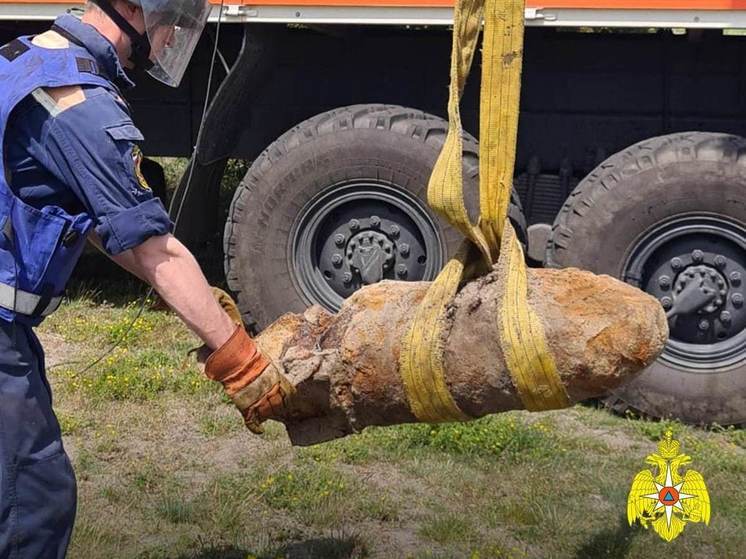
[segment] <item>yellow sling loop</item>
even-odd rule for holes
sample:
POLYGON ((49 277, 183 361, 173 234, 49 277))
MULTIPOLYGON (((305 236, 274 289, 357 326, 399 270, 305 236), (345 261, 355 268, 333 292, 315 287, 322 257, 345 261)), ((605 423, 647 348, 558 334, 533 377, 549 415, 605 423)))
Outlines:
POLYGON ((447 137, 430 179, 428 193, 429 204, 466 236, 467 240, 458 253, 445 267, 426 294, 402 343, 400 371, 410 407, 417 419, 424 422, 463 421, 470 419, 456 404, 447 386, 443 366, 443 334, 445 308, 456 294, 461 283, 470 278, 479 264, 479 254, 489 269, 496 264, 500 281, 497 324, 500 343, 511 378, 526 409, 536 411, 568 407, 569 401, 546 342, 542 323, 528 303, 527 276, 522 247, 507 217, 515 163, 523 48, 525 0, 458 0, 455 8, 448 111, 449 127, 447 137), (475 52, 484 17, 480 111, 480 216, 476 225, 471 222, 464 204, 462 168, 462 128, 459 105, 475 52))

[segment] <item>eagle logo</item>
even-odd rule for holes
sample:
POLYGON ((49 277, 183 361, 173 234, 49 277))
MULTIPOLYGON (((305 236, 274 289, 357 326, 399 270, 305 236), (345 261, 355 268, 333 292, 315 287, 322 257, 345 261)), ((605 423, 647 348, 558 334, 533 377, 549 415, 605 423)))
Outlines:
POLYGON ((139 185, 145 190, 150 191, 151 189, 141 169, 141 165, 144 157, 142 152, 138 145, 134 145, 132 151, 132 157, 134 165, 135 175, 137 179, 139 185))
POLYGON ((650 524, 654 531, 663 539, 669 542, 679 536, 688 522, 702 522, 709 525, 711 510, 709 494, 703 478, 699 472, 689 469, 682 477, 678 471, 681 466, 691 463, 691 457, 680 452, 680 442, 672 438, 673 434, 669 429, 658 445, 658 452, 647 456, 646 463, 657 467, 657 474, 647 469, 641 471, 634 477, 627 501, 627 516, 630 526, 638 520, 646 530, 650 524))

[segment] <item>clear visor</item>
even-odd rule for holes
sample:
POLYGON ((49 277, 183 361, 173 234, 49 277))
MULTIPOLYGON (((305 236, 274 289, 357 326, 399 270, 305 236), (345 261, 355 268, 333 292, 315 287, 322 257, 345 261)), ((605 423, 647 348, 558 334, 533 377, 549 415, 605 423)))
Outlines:
POLYGON ((209 0, 180 0, 164 2, 163 0, 141 0, 147 36, 151 44, 151 60, 155 65, 147 72, 156 79, 172 87, 178 87, 182 79, 207 20, 210 10, 209 0))

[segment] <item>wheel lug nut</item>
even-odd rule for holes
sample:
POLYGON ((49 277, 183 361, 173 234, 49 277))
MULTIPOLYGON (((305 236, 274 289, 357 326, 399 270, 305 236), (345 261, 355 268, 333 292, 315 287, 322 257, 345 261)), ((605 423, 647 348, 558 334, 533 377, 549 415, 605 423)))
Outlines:
POLYGON ((731 300, 734 306, 738 308, 740 308, 743 304, 744 300, 743 295, 739 293, 736 293, 732 295, 731 300))
POLYGON ((346 284, 350 284, 352 280, 352 274, 349 272, 345 272, 343 275, 343 283, 346 284))
POLYGON ((671 281, 670 277, 666 275, 663 275, 659 277, 659 282, 658 280, 659 286, 663 289, 667 289, 671 286, 671 281))
POLYGON ((407 266, 403 264, 399 264, 396 268, 396 272, 397 276, 403 278, 407 276, 408 272, 407 266))
POLYGON ((390 233, 391 237, 395 239, 399 237, 400 233, 400 227, 396 225, 392 225, 390 229, 390 233))
POLYGON ((409 245, 407 243, 403 243, 399 246, 399 250, 400 254, 404 257, 406 257, 409 255, 410 249, 409 245))
POLYGON ((720 321, 725 324, 729 324, 731 322, 732 316, 731 318, 731 313, 728 311, 722 311, 720 315, 720 321))
POLYGON ((670 262, 670 264, 673 270, 676 271, 680 270, 683 266, 683 263, 681 259, 677 257, 674 257, 670 262))
POLYGON ((732 285, 737 286, 741 285, 742 276, 740 272, 736 271, 735 271, 730 274, 730 278, 732 285))
POLYGON ((717 268, 721 269, 725 267, 727 262, 726 258, 725 257, 721 255, 717 255, 714 260, 714 263, 717 268))
POLYGON ((673 307, 673 302, 671 298, 669 297, 664 297, 660 299, 660 301, 662 306, 665 310, 669 310, 673 307))
POLYGON ((698 327, 701 331, 705 331, 709 330, 710 326, 710 324, 708 320, 704 319, 699 322, 698 327))
POLYGON ((378 228, 380 225, 381 221, 379 217, 374 215, 370 217, 370 226, 374 228, 378 228))
POLYGON ((334 240, 335 244, 340 247, 344 245, 346 238, 343 234, 339 234, 335 235, 334 240))
POLYGON ((695 263, 699 263, 703 261, 704 255, 703 251, 699 250, 700 249, 695 249, 691 254, 692 259, 695 263))
POLYGON ((348 225, 351 231, 355 231, 359 230, 360 226, 360 223, 358 219, 353 219, 349 221, 348 225))
POLYGON ((333 265, 338 267, 342 264, 343 260, 343 258, 341 254, 334 254, 331 259, 333 265))

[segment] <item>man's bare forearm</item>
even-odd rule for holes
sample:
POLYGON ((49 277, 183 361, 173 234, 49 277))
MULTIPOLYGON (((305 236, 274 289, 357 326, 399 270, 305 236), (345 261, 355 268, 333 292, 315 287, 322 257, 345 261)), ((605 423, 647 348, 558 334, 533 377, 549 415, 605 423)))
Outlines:
POLYGON ((113 260, 121 267, 137 277, 141 280, 147 283, 147 281, 136 268, 134 261, 133 262, 134 256, 131 251, 126 251, 115 257, 113 257, 104 250, 101 240, 97 234, 92 231, 88 236, 88 241, 102 253, 113 260))
POLYGON ((144 243, 111 258, 119 265, 150 284, 186 324, 205 344, 214 349, 222 345, 235 332, 235 325, 214 299, 211 288, 194 257, 182 243, 170 234, 165 236, 152 237, 144 243))

